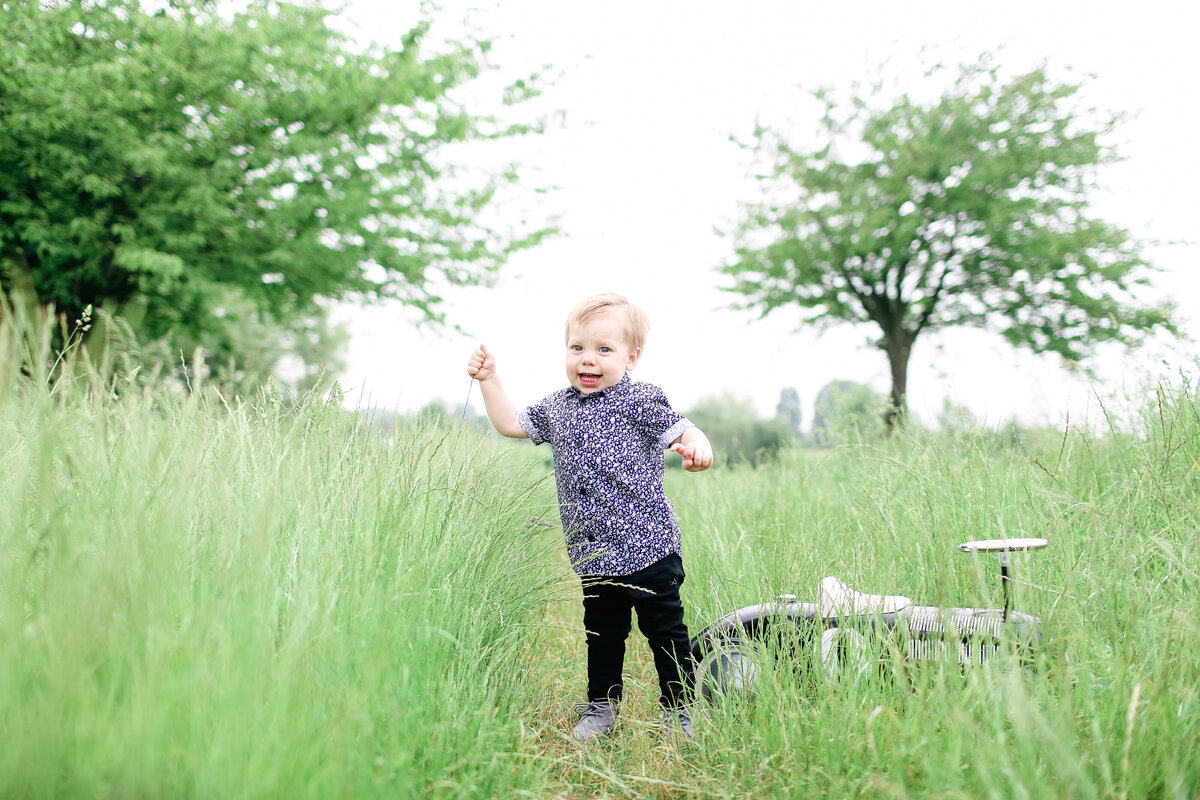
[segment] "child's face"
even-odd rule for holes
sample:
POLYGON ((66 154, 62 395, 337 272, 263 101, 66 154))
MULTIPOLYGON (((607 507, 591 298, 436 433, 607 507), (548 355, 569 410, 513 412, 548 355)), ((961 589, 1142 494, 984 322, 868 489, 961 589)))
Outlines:
POLYGON ((619 313, 609 312, 579 323, 572 327, 567 337, 566 360, 566 373, 571 384, 584 395, 608 388, 619 382, 628 370, 633 369, 640 356, 640 348, 633 348, 629 342, 623 318, 619 313))

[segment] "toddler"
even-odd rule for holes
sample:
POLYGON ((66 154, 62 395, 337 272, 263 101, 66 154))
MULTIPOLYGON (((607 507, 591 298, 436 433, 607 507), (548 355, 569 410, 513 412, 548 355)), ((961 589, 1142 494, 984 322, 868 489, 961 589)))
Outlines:
POLYGON ((518 412, 499 381, 495 357, 482 345, 471 355, 467 372, 479 382, 489 420, 502 435, 552 444, 560 513, 571 563, 582 581, 588 669, 588 701, 575 707, 580 716, 572 736, 583 743, 607 734, 616 721, 623 689, 622 668, 633 609, 654 655, 666 734, 677 729, 690 738, 693 724, 688 710, 694 671, 679 590, 685 576, 680 554, 681 538, 674 510, 663 489, 664 451, 678 451, 688 471, 703 471, 713 464, 712 446, 701 430, 670 407, 662 391, 651 384, 632 381, 627 373, 637 365, 649 325, 645 313, 618 294, 601 294, 586 299, 569 314, 566 326, 566 370, 569 386, 518 412))

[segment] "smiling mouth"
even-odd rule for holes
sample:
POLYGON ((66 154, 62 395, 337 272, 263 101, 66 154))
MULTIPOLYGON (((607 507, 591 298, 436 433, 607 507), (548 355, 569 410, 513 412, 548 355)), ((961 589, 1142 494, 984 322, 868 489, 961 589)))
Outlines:
POLYGON ((585 373, 579 373, 578 376, 581 386, 588 388, 593 388, 598 385, 601 379, 600 375, 585 373))

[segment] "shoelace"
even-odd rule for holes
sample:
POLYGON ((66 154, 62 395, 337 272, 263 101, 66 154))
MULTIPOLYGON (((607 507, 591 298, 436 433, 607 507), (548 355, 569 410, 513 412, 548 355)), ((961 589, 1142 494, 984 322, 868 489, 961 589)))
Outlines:
POLYGON ((591 701, 583 703, 579 703, 575 705, 575 712, 579 714, 583 717, 597 717, 602 715, 606 711, 612 711, 615 715, 615 707, 610 703, 602 701, 591 701))

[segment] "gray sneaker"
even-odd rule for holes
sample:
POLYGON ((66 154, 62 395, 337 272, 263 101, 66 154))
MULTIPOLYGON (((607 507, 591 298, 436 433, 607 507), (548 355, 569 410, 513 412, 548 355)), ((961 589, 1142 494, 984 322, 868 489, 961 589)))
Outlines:
POLYGON ((661 718, 663 727, 662 734, 663 740, 667 740, 677 734, 689 739, 694 738, 692 712, 686 707, 681 707, 664 709, 661 718))
POLYGON ((577 704, 574 711, 582 715, 573 730, 573 736, 579 743, 585 743, 602 736, 606 735, 613 726, 619 713, 619 705, 606 700, 604 701, 593 701, 577 704))

